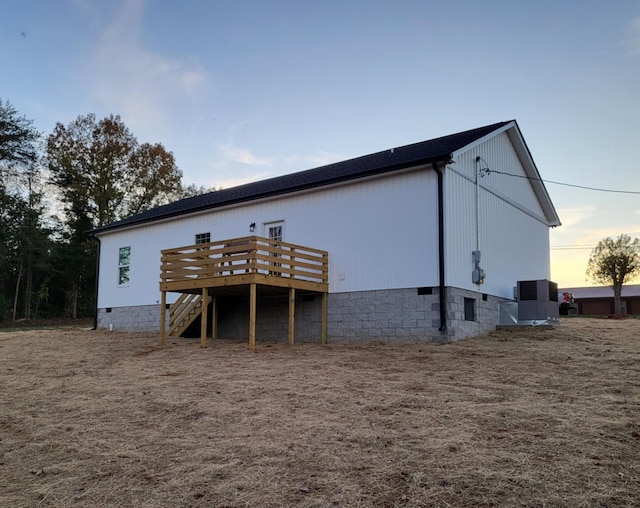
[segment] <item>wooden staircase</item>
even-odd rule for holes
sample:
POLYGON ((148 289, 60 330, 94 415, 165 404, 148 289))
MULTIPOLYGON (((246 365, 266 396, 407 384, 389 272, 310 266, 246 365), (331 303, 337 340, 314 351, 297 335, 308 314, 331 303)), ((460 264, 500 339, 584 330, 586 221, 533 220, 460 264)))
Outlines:
POLYGON ((200 327, 200 347, 207 347, 208 320, 213 325, 211 329, 213 338, 217 335, 216 325, 221 320, 216 307, 210 320, 207 315, 208 303, 217 301, 217 296, 225 295, 248 295, 249 305, 249 348, 255 350, 257 297, 258 287, 269 287, 272 294, 289 294, 289 343, 294 344, 294 331, 296 291, 316 293, 322 295, 320 318, 322 342, 326 343, 327 321, 327 298, 329 287, 329 257, 327 251, 256 236, 249 236, 161 250, 160 293, 160 344, 164 345, 167 332, 174 336, 183 335, 186 329, 200 315, 206 316, 200 327), (179 293, 183 294, 167 313, 166 309, 167 293, 179 293), (210 292, 216 295, 214 299, 209 297, 210 292), (167 327, 167 316, 171 321, 167 327))
MULTIPOLYGON (((169 312, 169 336, 180 336, 196 318, 200 316, 202 312, 202 299, 201 295, 191 294, 181 294, 177 301, 171 305, 169 312)), ((207 305, 212 301, 212 297, 207 298, 207 305)))

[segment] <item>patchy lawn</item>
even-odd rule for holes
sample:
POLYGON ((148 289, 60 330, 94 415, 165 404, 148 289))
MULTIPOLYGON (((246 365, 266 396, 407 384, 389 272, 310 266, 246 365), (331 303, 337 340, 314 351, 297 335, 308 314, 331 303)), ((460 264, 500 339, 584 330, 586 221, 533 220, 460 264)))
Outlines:
POLYGON ((556 330, 497 331, 485 336, 448 345, 372 346, 271 345, 258 342, 258 352, 250 353, 245 343, 221 341, 201 350, 195 340, 175 339, 159 349, 156 336, 73 329, 14 331, 0 334, 0 506, 268 507, 517 506, 636 507, 640 496, 640 320, 566 319, 556 330))

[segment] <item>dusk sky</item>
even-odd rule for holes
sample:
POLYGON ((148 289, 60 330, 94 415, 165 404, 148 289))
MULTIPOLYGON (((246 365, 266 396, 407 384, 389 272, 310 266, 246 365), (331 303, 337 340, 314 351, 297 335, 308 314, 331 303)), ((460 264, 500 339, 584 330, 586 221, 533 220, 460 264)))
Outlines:
POLYGON ((30 119, 40 131, 48 135, 58 121, 67 124, 82 114, 119 114, 140 142, 160 142, 174 154, 187 183, 225 188, 506 120, 517 120, 543 179, 584 186, 637 192, 612 194, 546 183, 563 225, 551 231, 552 278, 562 287, 591 285, 584 274, 591 249, 601 238, 625 233, 640 238, 640 86, 640 1, 509 1, 325 0, 321 1, 237 0, 0 0, 0 97, 30 119))

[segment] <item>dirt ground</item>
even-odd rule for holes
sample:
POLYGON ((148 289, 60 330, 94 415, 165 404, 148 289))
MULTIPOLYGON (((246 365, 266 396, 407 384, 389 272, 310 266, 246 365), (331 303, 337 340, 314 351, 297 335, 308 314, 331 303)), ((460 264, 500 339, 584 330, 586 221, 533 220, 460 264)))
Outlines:
POLYGON ((73 329, 0 332, 0 506, 271 507, 515 506, 530 507, 601 507, 638 506, 640 498, 640 319, 607 320, 567 318, 554 330, 496 331, 486 336, 446 345, 427 344, 406 346, 272 345, 258 342, 258 352, 251 353, 244 342, 217 342, 202 350, 194 340, 174 339, 160 349, 156 336, 73 329))

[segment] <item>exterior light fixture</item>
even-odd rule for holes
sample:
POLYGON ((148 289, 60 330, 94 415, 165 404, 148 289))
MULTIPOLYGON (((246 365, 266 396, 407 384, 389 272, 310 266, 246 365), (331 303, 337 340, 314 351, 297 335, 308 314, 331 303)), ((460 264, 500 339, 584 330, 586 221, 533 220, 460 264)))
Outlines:
POLYGON ((254 222, 250 224, 249 229, 251 233, 255 232, 256 224, 255 222, 254 222))

